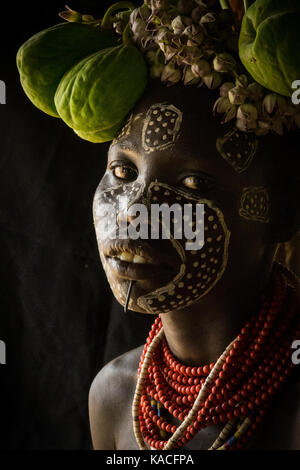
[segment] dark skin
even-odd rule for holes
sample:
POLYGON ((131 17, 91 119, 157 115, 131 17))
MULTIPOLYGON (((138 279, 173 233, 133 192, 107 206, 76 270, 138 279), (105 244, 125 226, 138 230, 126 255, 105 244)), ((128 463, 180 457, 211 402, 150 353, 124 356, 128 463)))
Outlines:
MULTIPOLYGON (((221 210, 231 233, 227 267, 222 277, 211 291, 197 302, 185 308, 161 315, 167 341, 172 352, 184 365, 199 365, 215 361, 239 332, 250 316, 259 309, 259 298, 268 283, 278 242, 291 237, 291 227, 282 221, 281 214, 287 214, 284 205, 292 204, 291 199, 274 197, 276 204, 272 204, 273 182, 270 156, 260 147, 249 168, 239 175, 217 152, 215 144, 217 137, 225 134, 228 128, 218 123, 211 111, 215 96, 213 92, 193 87, 165 87, 157 86, 147 92, 133 113, 145 113, 152 104, 168 101, 184 112, 180 137, 173 148, 146 154, 141 144, 142 120, 136 120, 127 139, 110 147, 107 170, 97 190, 102 191, 115 184, 117 176, 125 181, 135 180, 147 183, 155 179, 186 190, 201 197, 214 201, 221 210), (240 197, 244 187, 261 186, 267 188, 270 198, 270 222, 266 224, 242 219, 238 213, 240 197), (286 226, 285 234, 282 226, 286 226)), ((133 434, 131 415, 131 406, 135 388, 137 370, 142 346, 114 360, 103 368, 93 382, 90 393, 90 412, 92 439, 95 449, 139 449, 133 434)), ((300 381, 296 381, 281 392, 280 404, 275 402, 272 412, 249 447, 262 449, 267 448, 300 449, 299 405, 298 400, 300 381)), ((165 252, 166 269, 156 276, 136 280, 132 291, 130 309, 144 313, 136 301, 141 294, 151 291, 164 284, 165 279, 172 279, 177 267, 170 242, 166 240, 149 240, 155 250, 165 252)), ((208 449, 224 426, 211 426, 199 432, 185 448, 190 449, 208 449)), ((127 288, 130 275, 111 269, 109 281, 127 288)))

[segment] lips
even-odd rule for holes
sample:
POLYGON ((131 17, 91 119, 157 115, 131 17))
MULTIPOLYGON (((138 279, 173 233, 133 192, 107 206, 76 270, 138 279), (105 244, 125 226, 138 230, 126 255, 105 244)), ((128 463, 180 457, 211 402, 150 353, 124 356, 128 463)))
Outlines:
POLYGON ((153 248, 149 243, 140 240, 136 242, 130 239, 122 240, 117 239, 103 249, 103 253, 109 263, 112 270, 115 271, 118 276, 130 279, 148 279, 153 276, 170 275, 178 270, 178 260, 175 259, 174 255, 170 256, 166 250, 160 251, 153 248))
POLYGON ((159 268, 159 275, 171 273, 173 271, 165 266, 160 266, 152 264, 133 263, 131 262, 123 261, 117 258, 106 257, 109 263, 112 270, 115 271, 118 276, 122 278, 136 280, 148 280, 154 277, 157 277, 158 271, 159 268))
POLYGON ((127 251, 123 250, 121 253, 111 257, 124 261, 131 263, 138 264, 157 264, 153 259, 146 254, 143 256, 127 251))

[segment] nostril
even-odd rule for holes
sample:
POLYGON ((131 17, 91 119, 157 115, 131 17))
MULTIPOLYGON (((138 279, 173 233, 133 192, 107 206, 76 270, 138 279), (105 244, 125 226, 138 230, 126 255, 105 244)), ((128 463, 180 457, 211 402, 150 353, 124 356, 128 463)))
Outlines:
POLYGON ((127 215, 127 220, 130 224, 135 219, 137 218, 137 215, 127 215))
POLYGON ((123 211, 121 212, 119 212, 116 218, 118 224, 120 224, 121 221, 124 221, 130 223, 136 218, 138 217, 138 214, 134 215, 131 215, 123 211))

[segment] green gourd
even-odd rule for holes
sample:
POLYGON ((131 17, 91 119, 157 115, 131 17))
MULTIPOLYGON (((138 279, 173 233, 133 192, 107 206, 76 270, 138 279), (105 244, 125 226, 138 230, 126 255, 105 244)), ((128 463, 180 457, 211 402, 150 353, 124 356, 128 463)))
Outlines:
POLYGON ((239 52, 240 58, 247 70, 258 83, 268 89, 285 96, 289 96, 293 93, 292 82, 300 79, 300 34, 299 30, 300 24, 300 0, 256 0, 247 10, 243 18, 239 41, 239 52))
POLYGON ((141 53, 133 45, 127 44, 103 50, 89 56, 78 63, 66 73, 60 82, 55 95, 55 106, 61 118, 69 126, 81 137, 92 142, 102 142, 112 140, 122 125, 125 118, 143 93, 147 82, 147 65, 141 53))
POLYGON ((59 117, 54 102, 54 96, 61 79, 66 72, 83 58, 95 52, 117 44, 116 36, 110 31, 100 29, 90 25, 72 22, 68 23, 61 23, 40 32, 36 34, 25 42, 19 49, 17 53, 17 65, 20 75, 21 84, 26 94, 35 106, 46 113, 55 117, 59 117))

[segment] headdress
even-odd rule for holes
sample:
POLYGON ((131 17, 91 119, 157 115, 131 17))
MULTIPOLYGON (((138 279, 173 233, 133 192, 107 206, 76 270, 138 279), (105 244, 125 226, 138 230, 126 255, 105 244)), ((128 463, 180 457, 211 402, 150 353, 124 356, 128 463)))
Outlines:
POLYGON ((83 15, 69 8, 59 15, 67 21, 36 34, 20 47, 17 57, 17 63, 24 91, 36 106, 50 115, 59 117, 81 137, 92 142, 111 141, 123 126, 130 112, 143 94, 149 80, 160 80, 168 85, 181 82, 188 86, 206 87, 220 90, 220 96, 215 103, 213 113, 222 115, 223 123, 232 121, 238 130, 255 135, 262 135, 272 132, 282 134, 284 128, 300 127, 300 108, 298 104, 297 89, 300 84, 300 58, 295 54, 300 37, 298 31, 300 8, 299 0, 243 0, 145 0, 141 6, 125 1, 112 5, 101 20, 89 15, 83 15))

